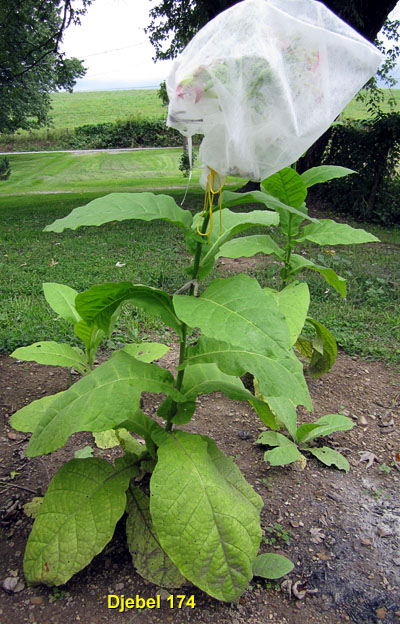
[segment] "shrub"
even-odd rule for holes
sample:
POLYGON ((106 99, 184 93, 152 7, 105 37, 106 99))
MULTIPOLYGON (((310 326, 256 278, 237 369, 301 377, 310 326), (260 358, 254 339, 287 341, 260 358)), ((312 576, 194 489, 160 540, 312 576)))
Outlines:
POLYGON ((0 157, 0 180, 4 181, 8 179, 11 173, 10 163, 8 158, 6 157, 8 156, 4 156, 0 157))
POLYGON ((179 165, 179 169, 182 173, 185 178, 189 177, 190 171, 194 166, 196 159, 196 154, 193 152, 190 160, 189 151, 187 146, 187 142, 184 143, 182 154, 180 158, 179 165))
POLYGON ((400 180, 398 169, 400 158, 400 113, 380 113, 370 120, 335 126, 332 130, 328 144, 323 157, 323 164, 335 164, 354 169, 358 174, 330 182, 324 189, 324 198, 339 212, 344 212, 358 219, 387 225, 400 222, 400 180))
POLYGON ((138 116, 131 116, 123 119, 118 119, 114 122, 91 125, 86 125, 75 128, 73 133, 68 139, 68 147, 75 149, 95 149, 145 147, 174 147, 182 145, 182 136, 174 129, 166 127, 165 119, 149 119, 138 116))

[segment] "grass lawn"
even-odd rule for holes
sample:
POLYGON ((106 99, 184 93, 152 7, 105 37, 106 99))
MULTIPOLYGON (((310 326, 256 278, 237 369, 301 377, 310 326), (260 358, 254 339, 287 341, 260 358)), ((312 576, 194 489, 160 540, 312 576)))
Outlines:
POLYGON ((163 107, 157 89, 136 89, 132 90, 101 91, 68 93, 64 92, 51 94, 53 124, 55 128, 71 128, 87 124, 112 122, 119 118, 139 115, 146 118, 152 117, 158 118, 166 116, 166 107, 163 107))
MULTIPOLYGON (((8 180, 0 183, 0 196, 24 193, 62 192, 73 191, 77 192, 92 191, 133 190, 137 188, 156 188, 172 186, 187 186, 187 180, 178 169, 179 160, 183 151, 179 147, 169 149, 152 149, 129 152, 52 153, 43 153, 15 155, 9 156, 12 174, 8 180)), ((197 183, 200 176, 200 169, 195 169, 192 176, 193 183, 197 183)))
MULTIPOLYGON (((178 169, 182 148, 146 149, 128 152, 51 153, 19 154, 9 156, 11 175, 9 179, 0 183, 0 196, 25 193, 76 192, 101 191, 105 192, 120 191, 132 191, 139 188, 144 189, 176 187, 186 188, 188 181, 178 169)), ((191 185, 197 186, 202 169, 194 168, 191 185)), ((239 178, 230 178, 229 184, 241 183, 239 178)))
MULTIPOLYGON (((0 270, 3 277, 0 288, 2 303, 0 314, 0 350, 8 353, 18 346, 46 339, 69 341, 72 335, 68 326, 54 314, 45 301, 41 284, 47 281, 65 283, 81 292, 97 282, 129 280, 163 288, 171 294, 187 280, 184 270, 189 260, 183 246, 183 238, 180 229, 159 221, 149 223, 130 221, 105 225, 99 228, 83 228, 58 234, 42 232, 44 226, 67 214, 74 208, 104 194, 100 192, 32 195, 2 197, 0 207, 0 270)), ((327 325, 347 352, 382 360, 392 365, 400 365, 400 231, 367 225, 367 229, 382 239, 380 244, 342 246, 332 255, 311 244, 304 248, 309 258, 332 267, 348 280, 348 297, 345 302, 313 271, 307 275, 313 301, 310 314, 327 325)), ((114 342, 138 340, 142 331, 147 329, 165 336, 163 326, 132 307, 123 313, 114 342)), ((277 285, 279 266, 269 262, 266 272, 257 271, 256 275, 264 285, 277 285)), ((184 206, 191 210, 198 210, 202 204, 202 190, 190 189, 184 206)), ((182 189, 169 191, 180 204, 184 193, 182 189)), ((221 269, 215 269, 210 276, 222 275, 221 269)))

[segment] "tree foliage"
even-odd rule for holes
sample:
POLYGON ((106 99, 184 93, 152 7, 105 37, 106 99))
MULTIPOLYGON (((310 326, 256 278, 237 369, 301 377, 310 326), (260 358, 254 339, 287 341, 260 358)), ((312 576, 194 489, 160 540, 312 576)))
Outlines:
MULTIPOLYGON (((150 10, 151 21, 147 29, 150 40, 156 51, 155 58, 160 59, 174 58, 187 44, 200 28, 222 11, 236 4, 236 0, 162 0, 150 10), (164 43, 168 46, 164 50, 164 43)), ((351 0, 347 2, 343 0, 326 0, 324 4, 369 40, 373 42, 383 26, 388 15, 396 5, 397 0, 383 0, 377 3, 372 0, 351 0)))
MULTIPOLYGON (((381 113, 381 105, 385 98, 384 91, 379 87, 377 77, 384 83, 387 88, 394 87, 397 81, 391 75, 392 70, 395 68, 400 52, 399 42, 400 20, 391 20, 387 19, 384 24, 375 42, 377 46, 385 56, 385 61, 378 70, 376 75, 370 79, 363 90, 359 92, 357 98, 365 103, 368 111, 372 115, 376 115, 381 113)), ((396 103, 395 98, 392 95, 388 102, 393 107, 396 103)))
POLYGON ((19 129, 37 128, 49 122, 50 97, 49 92, 61 89, 71 90, 77 78, 84 76, 85 70, 81 62, 76 58, 66 58, 60 47, 65 29, 72 23, 79 23, 80 18, 92 0, 82 0, 77 9, 75 0, 0 0, 0 132, 13 132, 19 129))

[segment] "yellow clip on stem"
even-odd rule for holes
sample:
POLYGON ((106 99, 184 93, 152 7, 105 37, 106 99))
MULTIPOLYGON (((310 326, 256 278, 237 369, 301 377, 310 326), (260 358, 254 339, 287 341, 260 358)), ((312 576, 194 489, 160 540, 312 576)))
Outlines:
POLYGON ((218 194, 219 196, 220 222, 220 236, 222 232, 222 201, 221 194, 226 181, 226 177, 223 184, 221 183, 221 179, 218 173, 211 169, 207 177, 203 209, 197 227, 197 232, 199 235, 208 237, 208 243, 210 242, 210 238, 213 227, 213 211, 212 211, 214 200, 214 196, 218 194), (209 231, 204 233, 200 231, 200 225, 207 211, 207 207, 209 211, 209 231), (214 190, 216 179, 219 186, 217 190, 214 190))

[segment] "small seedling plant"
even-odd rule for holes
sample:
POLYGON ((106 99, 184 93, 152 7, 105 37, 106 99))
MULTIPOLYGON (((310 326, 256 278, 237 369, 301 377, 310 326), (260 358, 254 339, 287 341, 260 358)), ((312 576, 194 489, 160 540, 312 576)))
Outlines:
POLYGON ((293 534, 290 530, 286 531, 279 522, 274 522, 273 526, 266 527, 266 531, 271 535, 268 537, 264 537, 264 542, 269 545, 275 545, 279 539, 288 545, 290 544, 290 540, 293 536, 293 534))
MULTIPOLYGON (((294 236, 293 222, 307 221, 296 241, 328 231, 346 240, 351 234, 354 242, 363 242, 368 235, 352 228, 309 218, 303 203, 299 209, 284 203, 266 180, 261 193, 263 209, 244 213, 229 211, 229 206, 242 202, 243 196, 222 196, 220 227, 212 225, 213 184, 208 189, 208 209, 194 216, 177 205, 169 195, 116 193, 93 201, 46 227, 46 231, 56 232, 129 219, 149 220, 162 219, 181 229, 193 261, 188 268, 189 281, 173 296, 159 289, 127 282, 99 284, 79 293, 63 285, 45 284, 46 299, 59 315, 70 321, 83 344, 83 349, 44 341, 14 351, 14 357, 54 365, 72 366, 82 373, 82 378, 65 391, 35 401, 12 416, 12 427, 32 434, 26 453, 29 458, 44 455, 61 448, 72 434, 83 431, 92 432, 100 449, 119 444, 125 454, 111 463, 86 451, 64 464, 54 476, 40 506, 26 548, 23 566, 28 583, 61 586, 92 560, 112 538, 116 524, 125 513, 127 542, 137 572, 160 587, 180 587, 186 579, 220 601, 236 601, 254 575, 275 579, 289 572, 294 565, 287 559, 272 553, 258 554, 261 538, 260 515, 262 500, 244 478, 235 462, 220 451, 210 436, 185 432, 183 428, 193 417, 198 395, 221 391, 234 400, 249 402, 273 436, 284 423, 289 432, 295 432, 292 420, 298 404, 311 411, 312 405, 301 363, 293 350, 306 320, 309 301, 308 284, 290 281, 302 268, 290 250, 280 251, 267 234, 262 241, 267 252, 286 258, 283 288, 279 292, 262 288, 256 279, 243 274, 214 280, 205 288, 201 284, 220 255, 225 255, 232 237, 250 228, 284 225, 288 213, 290 236, 294 236), (155 362, 169 349, 157 343, 128 344, 96 368, 93 364, 101 337, 109 335, 123 303, 128 302, 161 319, 179 338, 179 360, 175 376, 155 362), (155 418, 141 409, 141 395, 146 391, 164 396, 155 418), (258 383, 256 396, 245 389, 240 377, 250 372, 258 383), (199 339, 193 345, 189 339, 195 328, 199 339)), ((340 415, 329 415, 330 431, 351 428, 351 421, 340 415)), ((326 427, 318 420, 298 441, 328 432, 326 427)), ((258 252, 261 241, 234 239, 254 253, 258 252)), ((335 455, 321 458, 324 463, 340 465, 335 455)))

